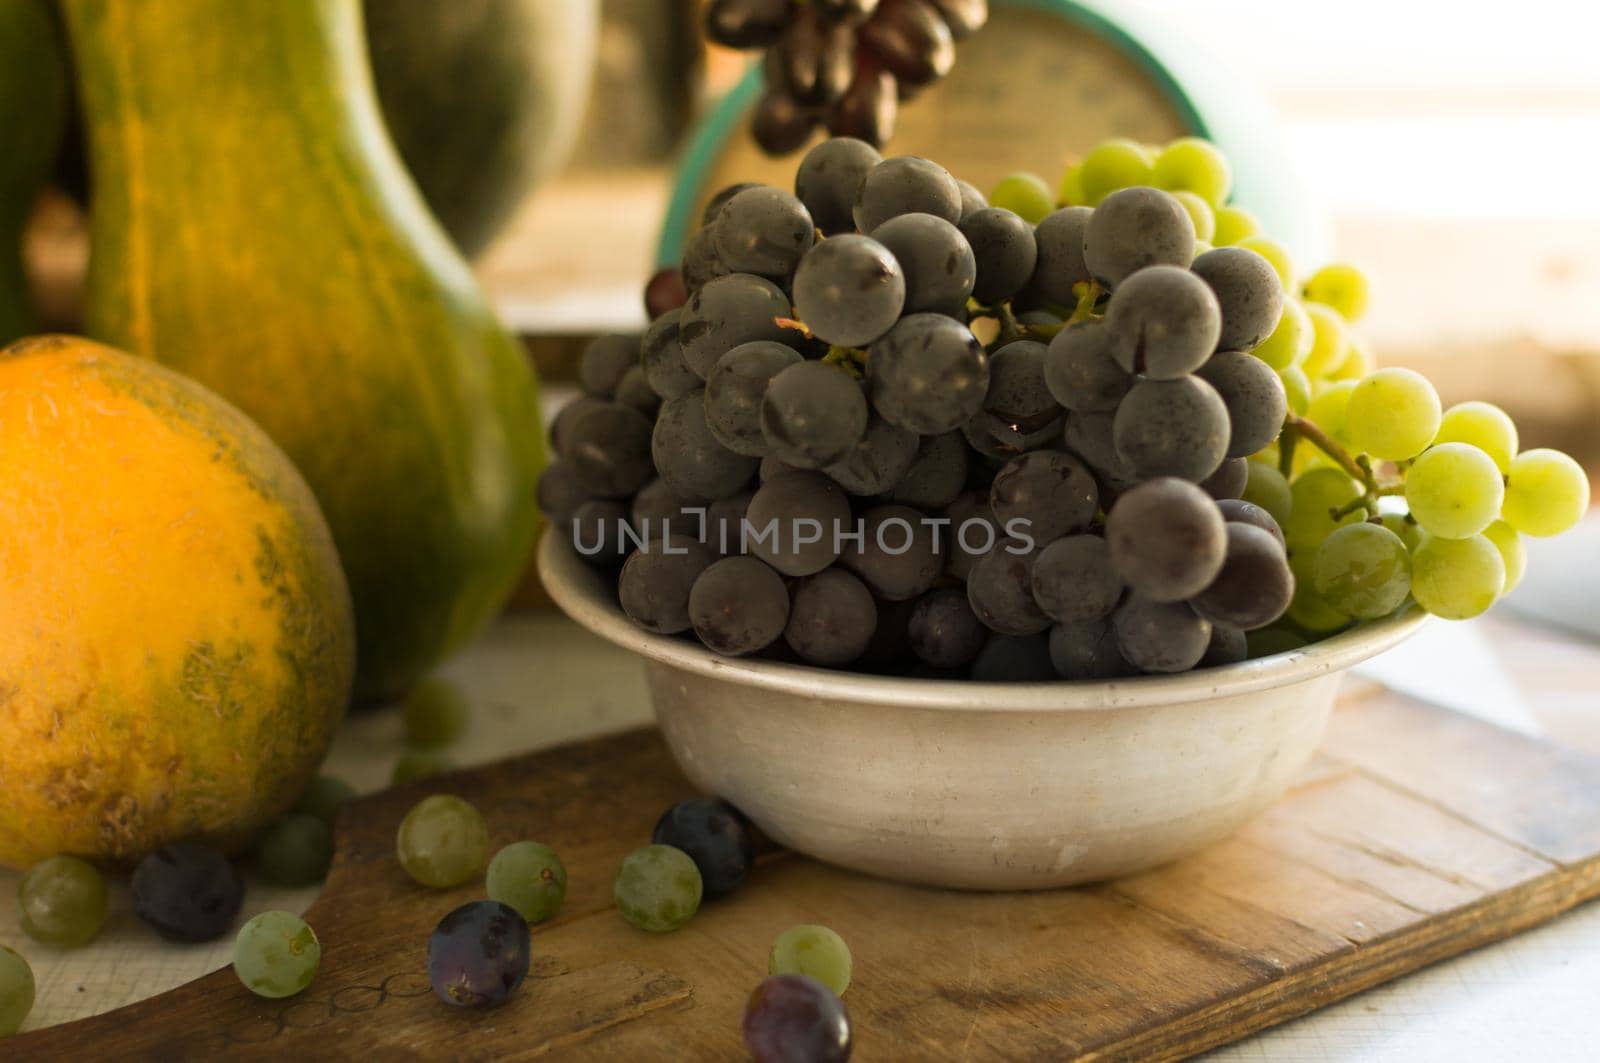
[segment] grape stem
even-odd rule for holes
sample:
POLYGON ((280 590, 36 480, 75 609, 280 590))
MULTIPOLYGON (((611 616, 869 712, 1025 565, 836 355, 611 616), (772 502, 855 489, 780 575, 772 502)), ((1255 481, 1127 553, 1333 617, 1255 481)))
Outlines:
MULTIPOLYGON (((1292 412, 1285 421, 1285 434, 1292 429, 1296 432, 1296 439, 1303 438, 1310 442, 1336 462, 1341 468, 1363 484, 1368 494, 1377 492, 1378 488, 1369 463, 1363 464, 1313 422, 1292 412)), ((1285 468, 1292 469, 1294 445, 1292 441, 1290 447, 1280 452, 1280 461, 1285 468)))
POLYGON ((822 360, 826 364, 830 364, 842 369, 859 380, 864 374, 863 369, 866 357, 866 352, 854 348, 836 345, 831 345, 827 353, 822 360))
POLYGON ((1008 301, 1002 301, 995 304, 992 310, 1000 325, 999 344, 1003 345, 1022 338, 1026 334, 1026 330, 1017 320, 1008 301))
POLYGON ((1074 292, 1078 297, 1078 302, 1068 321, 1069 324, 1089 320, 1093 315, 1093 311, 1102 292, 1100 285, 1096 281, 1079 282, 1074 285, 1074 292))
POLYGON ((773 320, 776 325, 781 328, 799 331, 806 338, 811 338, 813 334, 809 327, 801 320, 776 316, 773 320))

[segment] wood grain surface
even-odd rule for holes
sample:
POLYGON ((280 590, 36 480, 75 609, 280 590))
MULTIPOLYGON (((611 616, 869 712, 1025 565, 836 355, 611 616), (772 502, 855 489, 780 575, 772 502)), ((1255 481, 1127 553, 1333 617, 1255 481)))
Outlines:
POLYGON ((762 975, 771 938, 794 922, 825 922, 846 937, 857 961, 847 1000, 856 1031, 856 1059, 1173 1059, 1216 1046, 1462 951, 1532 926, 1600 893, 1600 758, 1528 739, 1387 693, 1365 691, 1336 710, 1324 750, 1279 805, 1233 838, 1172 866, 1101 886, 1049 893, 980 895, 897 886, 778 852, 765 857, 740 895, 707 905, 685 930, 657 937, 631 929, 611 906, 610 877, 624 853, 645 841, 657 814, 690 791, 654 731, 629 732, 429 780, 364 799, 341 812, 338 856, 323 895, 306 915, 323 941, 323 968, 309 991, 285 1002, 254 999, 226 969, 162 995, 101 1016, 24 1035, 7 1043, 7 1058, 40 1059, 70 1055, 174 1058, 739 1059, 741 1003, 762 975), (513 1001, 497 1011, 467 1014, 437 1002, 425 981, 426 936, 444 912, 479 895, 481 883, 439 893, 414 886, 393 857, 393 832, 405 810, 427 792, 458 792, 485 811, 495 845, 530 836, 554 844, 570 868, 569 896, 560 917, 535 929, 533 971, 513 1001))

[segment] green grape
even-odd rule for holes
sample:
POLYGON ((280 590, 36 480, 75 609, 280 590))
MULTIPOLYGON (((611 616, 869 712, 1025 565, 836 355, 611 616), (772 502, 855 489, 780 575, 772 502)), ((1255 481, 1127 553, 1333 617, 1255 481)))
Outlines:
POLYGON ((1291 511, 1292 497, 1288 482, 1275 466, 1251 459, 1247 464, 1247 481, 1241 496, 1243 500, 1256 505, 1267 512, 1282 528, 1287 523, 1291 511))
POLYGON ((1432 447, 1417 457, 1406 474, 1405 497, 1411 516, 1431 535, 1449 539, 1464 539, 1481 533, 1500 513, 1506 492, 1502 476, 1491 458, 1478 448, 1462 443, 1447 443, 1432 447))
POLYGON ((1436 439, 1437 443, 1458 442, 1473 445, 1487 453, 1503 473, 1509 473, 1512 461, 1518 451, 1519 440, 1516 425, 1504 411, 1492 404, 1480 401, 1469 401, 1454 405, 1444 412, 1436 439))
POLYGON ((1347 473, 1337 468, 1319 468, 1305 472, 1295 479, 1291 486, 1291 510, 1283 528, 1288 546, 1294 551, 1310 553, 1339 526, 1362 521, 1362 513, 1358 510, 1335 522, 1332 511, 1343 507, 1361 495, 1361 489, 1347 473))
POLYGON ((1374 372, 1377 368, 1375 359, 1368 345, 1360 338, 1347 331, 1347 346, 1346 355, 1335 370, 1328 375, 1329 380, 1358 380, 1374 372))
POLYGON ((22 878, 18 889, 17 902, 21 929, 35 940, 51 945, 73 947, 85 945, 97 935, 104 923, 108 907, 108 893, 104 879, 96 868, 82 859, 67 855, 57 855, 35 864, 22 878))
POLYGON ((1212 239, 1216 247, 1234 245, 1261 233, 1261 224, 1255 216, 1243 208, 1230 205, 1216 207, 1215 214, 1215 230, 1212 239))
POLYGON ((1295 578, 1294 594, 1285 617, 1306 632, 1319 635, 1334 632, 1348 625, 1352 619, 1334 607, 1315 589, 1314 566, 1316 551, 1307 550, 1290 555, 1290 565, 1295 578))
POLYGON ((837 995, 843 995, 851 982, 852 960, 850 950, 840 935, 828 927, 812 924, 801 924, 789 928, 778 936, 770 950, 768 975, 797 974, 809 976, 824 984, 837 995))
POLYGON ((1197 194, 1212 207, 1220 206, 1227 198, 1231 188, 1231 171, 1227 159, 1216 146, 1201 138, 1185 137, 1171 142, 1155 156, 1152 172, 1155 186, 1170 191, 1189 191, 1197 194))
POLYGON ((1418 372, 1402 368, 1385 368, 1362 378, 1350 392, 1345 412, 1346 434, 1355 448, 1379 459, 1398 461, 1409 459, 1421 453, 1433 441, 1441 422, 1441 404, 1434 386, 1418 372))
POLYGON ((1284 388, 1289 410, 1296 415, 1303 416, 1308 413, 1311 400, 1311 385, 1310 380, 1298 365, 1290 365, 1276 372, 1284 388))
POLYGON ((1303 648, 1308 644, 1305 637, 1289 628, 1275 625, 1246 632, 1247 658, 1253 660, 1303 648))
POLYGON ((1123 138, 1113 138, 1100 142, 1085 156, 1080 165, 1080 177, 1085 205, 1096 206, 1110 193, 1126 187, 1152 184, 1152 164, 1149 154, 1144 147, 1133 141, 1123 138))
POLYGON ((31 969, 24 958, 14 950, 0 944, 0 1038, 8 1037, 16 1033, 31 1011, 35 997, 35 982, 31 969))
POLYGON ((482 816, 471 804, 456 796, 440 794, 424 798, 407 813, 397 832, 396 849, 401 866, 417 883, 435 888, 448 888, 462 884, 482 871, 488 856, 488 831, 482 816))
POLYGON ((1404 513, 1388 512, 1380 515, 1381 524, 1398 537, 1402 542, 1408 551, 1414 551, 1426 534, 1414 520, 1404 513))
POLYGON ((1333 609, 1357 619, 1375 619, 1390 614, 1406 600, 1410 587, 1410 555, 1400 537, 1380 524, 1364 522, 1339 528, 1324 541, 1316 552, 1311 570, 1316 591, 1333 609))
POLYGON ((1347 322, 1356 323, 1366 314, 1369 300, 1369 281, 1358 267, 1341 263, 1326 264, 1314 272, 1306 282, 1304 294, 1307 300, 1334 308, 1347 322))
POLYGON ((463 694, 455 684, 438 678, 428 678, 414 687, 404 702, 402 713, 406 744, 413 749, 437 749, 457 741, 465 731, 469 715, 469 707, 463 694))
POLYGON ((1253 353, 1273 368, 1279 370, 1302 363, 1312 350, 1315 339, 1313 324, 1303 305, 1296 299, 1286 299, 1278 324, 1272 334, 1254 349, 1253 353))
POLYGON ((489 863, 486 878, 486 890, 488 897, 516 909, 529 924, 538 923, 554 916, 564 901, 567 885, 567 873, 563 863, 553 849, 546 845, 531 841, 519 841, 502 848, 489 863))
POLYGON ((1350 399, 1358 384, 1354 381, 1325 382, 1312 387, 1312 398, 1307 407, 1305 417, 1319 427, 1336 442, 1346 446, 1351 445, 1348 429, 1348 412, 1350 399))
POLYGON ((257 842, 255 853, 256 868, 265 880, 276 885, 294 887, 311 885, 325 879, 334 851, 333 836, 328 824, 311 814, 291 812, 270 825, 257 842))
POLYGON ((1199 194, 1185 189, 1171 193, 1189 214, 1194 226, 1197 243, 1207 243, 1212 240, 1215 230, 1215 218, 1211 205, 1199 194))
POLYGON ((276 999, 292 996, 307 988, 317 973, 321 955, 320 944, 312 928, 300 917, 285 911, 268 911, 255 916, 242 926, 236 938, 233 954, 233 968, 237 977, 249 991, 261 997, 276 999))
POLYGON ((1474 617, 1486 611, 1503 592, 1506 574, 1504 562, 1498 549, 1482 534, 1466 538, 1452 539, 1429 535, 1412 554, 1412 593, 1419 605, 1430 613, 1445 619, 1459 620, 1474 617))
POLYGON ((1035 174, 1020 171, 1004 177, 994 186, 987 197, 990 206, 1010 210, 1031 224, 1036 224, 1056 209, 1056 203, 1046 182, 1035 174))
POLYGON ((1518 532, 1503 520, 1496 520, 1487 527, 1482 534, 1493 544, 1500 553, 1505 567, 1505 585, 1502 593, 1508 594, 1519 584, 1525 572, 1527 560, 1525 546, 1518 532))
POLYGON ((396 785, 444 773, 453 770, 456 766, 448 756, 438 752, 407 749, 403 751, 397 759, 391 775, 391 783, 396 785))
POLYGON ((354 789, 347 783, 333 776, 319 775, 311 780, 291 810, 315 816, 331 828, 334 824, 338 809, 356 796, 354 789))
POLYGON ((1313 342, 1302 364, 1308 376, 1314 379, 1326 376, 1339 368, 1349 351, 1346 322, 1337 312, 1321 304, 1312 303, 1304 306, 1313 326, 1313 342))
POLYGON ((1278 275, 1286 293, 1294 292, 1296 275, 1292 260, 1287 251, 1282 245, 1268 238, 1258 235, 1247 237, 1236 242, 1236 245, 1256 252, 1266 259, 1278 275))
POLYGON ((678 929, 689 921, 697 911, 702 897, 703 887, 701 875, 693 860, 681 850, 666 845, 652 844, 635 850, 625 857, 614 880, 613 895, 621 914, 633 927, 652 932, 666 932, 678 929))
POLYGON ((1507 477, 1502 515, 1511 526, 1521 533, 1537 537, 1553 536, 1570 528, 1581 518, 1588 507, 1590 487, 1582 468, 1567 454, 1551 449, 1534 449, 1519 454, 1511 463, 1507 477))
POLYGON ((1059 199, 1063 205, 1072 206, 1086 205, 1087 201, 1082 178, 1082 163, 1075 163, 1068 166, 1064 172, 1058 189, 1059 199))

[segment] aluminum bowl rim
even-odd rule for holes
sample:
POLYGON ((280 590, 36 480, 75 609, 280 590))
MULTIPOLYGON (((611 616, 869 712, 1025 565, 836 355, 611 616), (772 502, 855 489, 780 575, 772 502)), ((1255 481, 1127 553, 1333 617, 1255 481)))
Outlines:
POLYGON ((714 681, 799 696, 874 705, 935 710, 1010 712, 1089 711, 1185 704, 1277 688, 1344 670, 1389 649, 1413 635, 1428 617, 1414 605, 1383 619, 1361 623, 1341 633, 1299 649, 1254 660, 1169 676, 1142 676, 1106 681, 999 682, 878 676, 797 664, 722 656, 688 638, 653 634, 640 628, 623 613, 601 572, 587 565, 553 527, 544 534, 538 548, 538 573, 549 596, 570 619, 597 636, 650 660, 714 681))

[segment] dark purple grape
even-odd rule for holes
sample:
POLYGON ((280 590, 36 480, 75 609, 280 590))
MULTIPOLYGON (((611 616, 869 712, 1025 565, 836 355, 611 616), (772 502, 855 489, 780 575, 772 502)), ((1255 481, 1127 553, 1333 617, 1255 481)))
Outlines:
POLYGON ((1059 418, 1062 412, 1045 384, 1044 371, 1045 345, 1034 340, 1016 340, 998 349, 989 359, 989 386, 983 404, 983 410, 994 418, 1024 435, 1036 432, 1059 418))
POLYGON ((850 1058, 852 1047, 851 1025, 843 1004, 835 994, 815 978, 799 974, 782 974, 768 977, 758 985, 746 1004, 742 1025, 745 1045, 757 1063, 843 1063, 850 1058))
POLYGON ((966 221, 972 214, 989 206, 988 202, 984 194, 968 181, 958 179, 957 183, 961 193, 961 222, 966 221))
POLYGON ((966 238, 954 224, 929 214, 912 213, 895 216, 872 231, 871 237, 890 250, 902 267, 906 288, 903 313, 929 312, 962 318, 977 276, 976 261, 966 238))
POLYGON ((540 476, 537 487, 537 503, 540 509, 553 524, 565 526, 580 506, 594 497, 588 485, 577 473, 573 464, 565 459, 557 459, 549 464, 540 476))
POLYGON ((1122 493, 1107 515, 1105 532, 1111 563, 1123 581, 1148 599, 1165 602, 1183 601, 1205 589, 1222 569, 1228 542, 1225 523, 1215 501, 1190 482, 1168 477, 1147 481, 1122 493))
POLYGON ((1045 614, 1060 623, 1102 619, 1108 615, 1120 600, 1125 585, 1110 562, 1109 549, 1104 539, 1095 535, 1082 534, 1064 537, 1048 544, 1035 559, 1032 570, 1032 587, 1035 600, 1045 614))
POLYGON ((1044 378, 1049 391, 1057 402, 1071 412, 1113 412, 1135 381, 1133 376, 1120 366, 1114 357, 1112 340, 1103 323, 1097 320, 1070 324, 1051 339, 1044 362, 1044 378))
POLYGON ((790 615, 784 634, 787 643, 800 659, 808 663, 828 667, 840 667, 855 661, 866 651, 876 630, 877 612, 872 593, 856 576, 839 567, 833 567, 797 581, 792 588, 790 615))
POLYGON ((649 278, 644 289, 644 302, 648 317, 653 321, 670 310, 680 307, 687 301, 688 293, 681 269, 674 266, 668 266, 660 269, 649 278))
POLYGON ((827 125, 834 135, 857 138, 881 150, 893 135, 898 109, 897 83, 893 73, 872 64, 858 62, 855 75, 845 94, 828 114, 827 125))
POLYGON ((936 513, 952 503, 965 487, 969 468, 969 451, 961 434, 956 431, 922 437, 915 458, 904 474, 887 494, 887 500, 909 506, 928 513, 936 513))
POLYGON ((745 49, 765 47, 774 43, 779 39, 792 14, 792 0, 711 0, 706 9, 706 36, 712 41, 730 48, 745 49))
POLYGON ((1224 461, 1212 475, 1200 482, 1199 486, 1218 501, 1237 499, 1247 486, 1249 472, 1246 458, 1232 458, 1224 461))
POLYGON ((762 95, 754 111, 751 126, 752 137, 763 152, 773 156, 785 155, 798 149, 807 141, 818 122, 818 114, 815 109, 804 107, 783 91, 769 90, 762 95))
POLYGON ((856 30, 848 24, 829 20, 811 4, 797 6, 781 38, 768 52, 764 61, 768 86, 787 94, 803 106, 826 106, 839 100, 849 86, 855 71, 856 30))
POLYGON ((1113 291, 1102 324, 1112 343, 1111 350, 1122 370, 1139 374, 1151 380, 1174 380, 1201 367, 1216 349, 1221 326, 1220 308, 1212 291, 1201 279, 1183 267, 1157 264, 1143 268, 1126 277, 1113 291))
POLYGON ((769 449, 761 430, 760 417, 762 400, 771 381, 782 370, 802 361, 801 355, 788 345, 768 340, 759 340, 740 345, 726 352, 719 360, 707 380, 704 395, 706 424, 712 433, 723 445, 736 453, 758 457, 764 456, 769 449))
POLYGON ((807 576, 829 567, 840 555, 839 533, 850 524, 849 500, 839 485, 823 474, 811 471, 801 471, 773 476, 756 490, 746 513, 745 549, 789 577, 807 576))
POLYGON ((890 251, 873 239, 856 234, 833 235, 814 246, 800 262, 793 283, 795 310, 814 334, 826 343, 860 348, 883 336, 899 318, 904 305, 906 290, 903 270, 890 251))
POLYGON ((936 668, 960 668, 969 665, 986 643, 990 632, 973 611, 965 593, 958 588, 940 588, 929 592, 916 600, 908 622, 907 636, 910 647, 920 660, 936 668))
POLYGON ((1155 602, 1136 593, 1130 593, 1113 613, 1112 624, 1122 657, 1141 672, 1160 674, 1188 671, 1198 664, 1210 644, 1211 622, 1199 616, 1185 602, 1155 602))
POLYGON ((996 519, 1014 535, 1014 529, 1025 527, 1028 535, 1041 544, 1087 528, 1099 508, 1097 484, 1089 471, 1076 457, 1061 451, 1035 450, 1011 460, 997 473, 991 486, 990 503, 996 519))
POLYGON ((617 386, 615 399, 619 404, 635 409, 653 420, 661 404, 661 399, 652 388, 642 365, 635 364, 624 373, 617 386))
POLYGON ((1281 281, 1272 266, 1263 256, 1247 248, 1226 246, 1207 251, 1196 257, 1190 267, 1213 291, 1220 305, 1222 325, 1218 347, 1223 350, 1248 351, 1254 349, 1276 329, 1283 310, 1284 294, 1281 281))
POLYGON ((881 0, 876 13, 860 28, 859 35, 860 43, 905 86, 918 86, 928 84, 945 76, 954 64, 955 46, 951 28, 925 0, 881 0))
POLYGON ((790 192, 766 185, 741 191, 725 205, 714 227, 718 257, 734 271, 778 278, 786 278, 815 241, 815 226, 804 204, 790 192))
POLYGON ((699 576, 713 561, 714 555, 697 540, 686 536, 674 535, 658 539, 633 553, 624 564, 618 583, 620 607, 636 624, 656 634, 675 634, 690 629, 689 601, 692 588, 699 576))
POLYGON ((993 549, 1001 537, 1000 529, 989 503, 989 492, 986 488, 966 492, 960 495, 945 508, 943 516, 949 523, 943 530, 948 573, 959 579, 966 580, 974 566, 993 549))
POLYGON ((1101 680, 1136 675, 1138 670, 1124 659, 1109 617, 1055 624, 1049 632, 1049 655, 1056 674, 1061 678, 1069 680, 1101 680))
POLYGON ((1032 593, 1032 570, 1038 548, 1016 539, 1005 539, 974 565, 967 578, 967 593, 974 612, 984 624, 997 633, 1009 636, 1022 636, 1041 632, 1050 626, 1050 619, 1038 606, 1032 593))
POLYGON ((861 438, 844 458, 826 467, 826 474, 855 496, 875 496, 887 491, 904 477, 918 453, 919 436, 895 425, 875 414, 870 417, 867 428, 861 438))
POLYGON ((876 506, 862 513, 859 530, 861 540, 847 544, 840 556, 840 563, 861 578, 878 597, 894 601, 911 600, 931 588, 939 578, 943 565, 944 531, 927 522, 923 514, 908 507, 890 504, 876 506))
POLYGON ((1266 510, 1255 504, 1235 498, 1219 500, 1218 507, 1225 521, 1249 524, 1256 526, 1269 533, 1286 549, 1286 542, 1284 534, 1277 522, 1266 510))
POLYGON ((970 672, 971 679, 980 682, 1046 682, 1056 679, 1056 674, 1051 660, 1048 639, 1044 633, 1015 637, 993 634, 973 662, 970 672))
POLYGON ((587 395, 580 395, 562 406, 550 423, 551 447, 558 456, 570 457, 572 429, 585 414, 593 410, 604 408, 608 405, 605 399, 587 395))
POLYGON ((591 341, 580 356, 577 374, 580 386, 586 394, 606 399, 613 399, 623 376, 629 369, 640 365, 640 339, 639 335, 605 334, 591 341))
POLYGON ((981 408, 991 384, 991 361, 966 325, 940 314, 912 314, 903 318, 871 347, 866 374, 874 408, 888 421, 924 436, 953 431, 969 421, 981 408))
POLYGON ((691 297, 710 281, 718 277, 727 275, 730 271, 720 260, 716 251, 714 230, 708 226, 695 231, 686 242, 683 255, 680 261, 680 271, 687 293, 691 297))
POLYGON ((961 192, 955 179, 944 168, 929 160, 914 156, 898 156, 884 160, 867 172, 861 183, 853 210, 856 225, 861 232, 870 233, 891 218, 910 213, 931 214, 953 224, 959 221, 961 213, 961 192))
POLYGON ((679 320, 679 339, 685 365, 703 379, 707 378, 723 354, 741 344, 759 340, 787 342, 797 334, 775 322, 789 317, 792 311, 789 299, 780 288, 764 277, 746 273, 733 273, 708 282, 690 298, 679 320))
POLYGON ((707 424, 702 391, 695 391, 664 402, 651 435, 650 454, 658 474, 682 497, 695 500, 711 500, 735 494, 746 486, 757 469, 758 459, 735 453, 720 442, 707 424))
POLYGON ((1195 375, 1169 380, 1140 379, 1118 405, 1113 424, 1113 438, 1117 453, 1138 478, 1177 477, 1197 483, 1210 477, 1227 457, 1231 430, 1227 407, 1215 388, 1195 375))
POLYGON ((1084 257, 1084 238, 1093 209, 1087 207, 1075 206, 1058 209, 1041 220, 1035 228, 1036 264, 1027 292, 1034 300, 1070 307, 1078 300, 1073 286, 1091 279, 1084 257))
POLYGON ((854 231, 853 206, 862 180, 867 172, 882 159, 879 153, 870 143, 850 137, 837 136, 821 142, 807 152, 796 171, 794 187, 795 193, 808 209, 817 227, 828 235, 854 231))
POLYGON ((869 421, 868 405, 860 385, 844 369, 819 361, 803 361, 783 369, 770 380, 760 406, 760 429, 770 453, 789 464, 818 469, 846 458, 862 438, 869 421))
POLYGON ((194 943, 216 940, 229 929, 240 908, 244 889, 243 880, 231 862, 218 851, 199 842, 183 841, 164 846, 141 859, 131 878, 132 905, 137 916, 167 941, 194 943))
POLYGON ((1246 634, 1242 630, 1223 624, 1214 622, 1208 647, 1197 667, 1215 667, 1244 661, 1248 656, 1248 647, 1246 634))
POLYGON ((630 519, 637 537, 644 543, 659 541, 663 536, 673 535, 699 541, 702 537, 702 507, 676 494, 664 480, 657 478, 649 482, 633 498, 630 510, 630 519))
POLYGON ((572 425, 563 454, 596 497, 627 498, 636 492, 652 477, 651 450, 652 423, 649 418, 634 408, 611 402, 604 402, 583 412, 572 425))
POLYGON ((754 557, 736 556, 716 561, 700 574, 689 594, 689 615, 696 634, 705 646, 728 657, 756 653, 778 639, 787 624, 790 608, 789 596, 782 578, 775 570, 754 557))
POLYGON ((679 308, 667 311, 651 323, 641 342, 641 358, 647 381, 652 390, 664 400, 676 398, 699 389, 704 382, 689 368, 684 360, 679 338, 679 326, 683 310, 679 308))
POLYGON ((991 306, 1020 292, 1033 276, 1037 261, 1037 247, 1033 227, 1012 211, 1001 208, 979 206, 969 211, 964 204, 958 227, 969 244, 975 263, 975 281, 971 293, 980 303, 991 306))
POLYGON ((877 8, 879 0, 810 0, 813 4, 831 18, 857 24, 870 17, 877 8))
POLYGON ((706 506, 704 517, 706 527, 705 540, 707 547, 720 557, 730 556, 745 553, 743 530, 754 492, 749 490, 713 501, 706 506))
POLYGON ((1226 455, 1230 458, 1243 458, 1258 452, 1278 437, 1289 411, 1286 393, 1281 379, 1275 371, 1254 355, 1236 351, 1222 351, 1215 354, 1196 371, 1196 376, 1207 381, 1219 394, 1228 413, 1230 432, 1226 455))
POLYGON ((1295 580, 1281 543, 1268 532, 1252 524, 1229 522, 1225 524, 1227 541, 1226 557, 1219 573, 1191 602, 1195 612, 1209 620, 1247 631, 1262 627, 1284 615, 1294 595, 1295 580))
POLYGON ((692 798, 675 804, 664 813, 656 824, 652 836, 652 843, 671 846, 685 852, 693 861, 701 874, 703 893, 710 897, 723 896, 733 892, 744 883, 756 856, 756 846, 749 828, 741 814, 725 801, 709 798, 692 798))
POLYGON ((1186 269, 1194 258, 1195 231, 1192 220, 1183 205, 1166 192, 1146 186, 1133 186, 1112 192, 1090 214, 1083 233, 1082 259, 1092 276, 1114 288, 1134 272, 1153 265, 1164 264, 1186 269))
POLYGON ((513 908, 496 900, 475 900, 453 910, 439 922, 428 942, 428 973, 433 992, 444 1003, 459 1007, 482 1008, 502 1005, 522 983, 528 971, 532 941, 526 920, 513 908))
POLYGON ((628 506, 617 500, 597 499, 586 502, 575 511, 571 519, 570 532, 575 549, 586 562, 599 568, 607 568, 621 563, 633 547, 632 532, 628 506))

